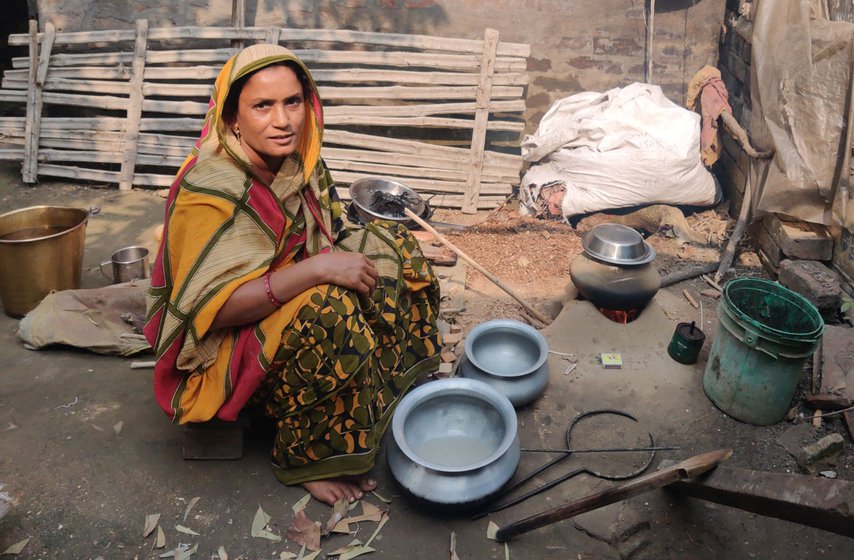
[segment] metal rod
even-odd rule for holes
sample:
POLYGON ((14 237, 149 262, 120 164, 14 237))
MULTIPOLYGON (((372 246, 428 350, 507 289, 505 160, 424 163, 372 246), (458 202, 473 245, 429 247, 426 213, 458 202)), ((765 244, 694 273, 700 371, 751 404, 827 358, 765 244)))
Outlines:
POLYGON ((521 448, 521 452, 542 453, 562 453, 566 454, 579 453, 591 453, 626 452, 643 452, 654 451, 679 450, 681 447, 663 447, 657 446, 655 447, 625 448, 611 448, 589 449, 557 449, 535 448, 521 448))

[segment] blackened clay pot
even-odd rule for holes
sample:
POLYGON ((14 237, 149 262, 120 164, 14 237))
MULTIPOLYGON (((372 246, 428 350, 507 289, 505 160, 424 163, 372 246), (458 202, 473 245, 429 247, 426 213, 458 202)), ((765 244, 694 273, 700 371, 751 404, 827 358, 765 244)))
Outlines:
POLYGON ((573 260, 570 266, 570 276, 579 293, 598 307, 614 310, 623 310, 642 309, 655 295, 660 288, 661 278, 652 262, 634 266, 620 266, 603 263, 592 259, 582 253, 573 260))

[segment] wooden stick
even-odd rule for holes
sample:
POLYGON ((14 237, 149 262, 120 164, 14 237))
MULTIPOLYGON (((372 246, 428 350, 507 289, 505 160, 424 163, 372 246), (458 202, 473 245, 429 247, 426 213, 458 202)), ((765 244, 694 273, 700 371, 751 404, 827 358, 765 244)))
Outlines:
POLYGON ((119 180, 119 189, 123 191, 131 190, 134 171, 136 164, 140 122, 143 104, 143 80, 147 47, 148 21, 144 19, 136 20, 136 38, 130 85, 130 97, 127 112, 127 128, 124 139, 124 147, 119 180))
POLYGON ((714 281, 705 274, 704 273, 701 277, 709 286, 713 288, 719 292, 723 293, 723 289, 720 284, 714 281))
MULTIPOLYGON (((714 277, 715 283, 720 283, 722 278, 729 268, 732 262, 739 242, 746 226, 752 199, 752 194, 750 170, 746 178, 744 195, 736 224, 734 229, 730 237, 726 248, 714 277)), ((767 160, 761 186, 763 186, 770 166, 770 160, 767 160)))
POLYGON ((686 289, 683 289, 682 292, 684 296, 688 301, 695 309, 699 307, 699 305, 697 302, 686 289))
POLYGON ((154 368, 157 362, 154 361, 134 361, 130 364, 131 369, 135 369, 154 368))
POLYGON ((550 320, 531 305, 494 275, 489 272, 464 252, 458 248, 445 237, 437 231, 425 221, 409 209, 404 207, 405 214, 423 228, 434 236, 439 241, 450 249, 509 295, 524 307, 532 316, 545 325, 550 324, 550 320))
POLYGON ((678 481, 693 478, 712 469, 732 455, 732 449, 723 449, 692 457, 677 464, 640 477, 620 486, 601 491, 564 505, 511 524, 497 531, 496 538, 497 542, 504 542, 523 533, 623 500, 678 481))
POLYGON ((646 20, 646 28, 645 61, 644 83, 652 83, 653 75, 653 56, 654 23, 655 5, 655 0, 649 0, 649 8, 646 20))
POLYGON ((499 33, 496 29, 487 28, 485 32, 483 51, 481 61, 481 72, 480 83, 476 92, 476 103, 477 109, 471 143, 470 165, 467 183, 466 196, 462 211, 470 214, 476 212, 478 199, 480 192, 480 184, 483 167, 483 156, 485 147, 489 116, 489 105, 493 92, 493 79, 499 33))

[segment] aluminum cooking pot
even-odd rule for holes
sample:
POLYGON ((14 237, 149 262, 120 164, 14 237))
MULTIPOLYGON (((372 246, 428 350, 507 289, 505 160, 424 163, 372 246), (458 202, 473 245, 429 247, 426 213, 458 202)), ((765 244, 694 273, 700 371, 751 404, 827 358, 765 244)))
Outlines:
POLYGON ((515 410, 509 400, 487 384, 471 379, 449 378, 431 382, 414 389, 401 400, 392 419, 392 435, 387 455, 389 467, 396 481, 412 496, 431 505, 462 507, 478 507, 508 482, 519 464, 520 451, 515 410))
POLYGON ((498 319, 482 323, 473 328, 466 338, 464 355, 460 363, 459 373, 462 377, 479 380, 485 382, 508 398, 516 408, 531 402, 541 395, 546 387, 549 379, 548 356, 548 345, 543 335, 529 325, 516 320, 498 319))

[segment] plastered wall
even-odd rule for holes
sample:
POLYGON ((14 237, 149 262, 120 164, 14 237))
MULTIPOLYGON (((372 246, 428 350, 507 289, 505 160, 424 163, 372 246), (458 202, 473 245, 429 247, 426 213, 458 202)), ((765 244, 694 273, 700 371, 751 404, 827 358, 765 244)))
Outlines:
MULTIPOLYGON (((434 35, 465 38, 481 38, 486 27, 497 28, 503 41, 531 43, 533 49, 528 68, 531 81, 527 95, 527 130, 531 133, 553 101, 580 91, 602 91, 643 79, 646 32, 645 17, 649 0, 245 0, 247 25, 310 28, 332 28, 434 35)), ((724 19, 725 0, 657 0, 654 19, 653 82, 662 86, 669 99, 684 104, 686 86, 695 72, 706 64, 717 64, 718 40, 724 19)), ((228 25, 231 20, 232 0, 38 0, 39 22, 52 21, 59 30, 71 31, 132 28, 134 18, 147 18, 151 26, 228 25)))

